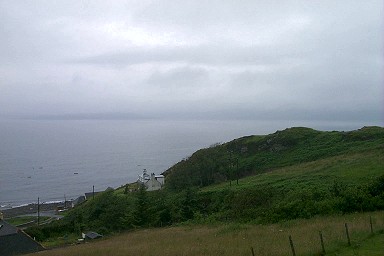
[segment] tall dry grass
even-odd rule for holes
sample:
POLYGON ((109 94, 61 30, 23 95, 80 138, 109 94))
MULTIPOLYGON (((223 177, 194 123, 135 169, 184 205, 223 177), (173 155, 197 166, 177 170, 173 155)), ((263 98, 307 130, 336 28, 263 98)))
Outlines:
POLYGON ((351 214, 351 215, 328 217, 320 217, 307 220, 297 220, 271 225, 253 225, 232 223, 227 225, 211 226, 184 226, 141 230, 122 234, 94 242, 41 252, 33 255, 47 256, 56 255, 68 256, 73 255, 95 256, 108 255, 124 256, 129 255, 151 255, 155 256, 170 255, 184 255, 188 256, 207 255, 251 255, 251 246, 256 255, 292 255, 288 238, 291 234, 295 247, 296 255, 320 255, 321 249, 319 231, 322 231, 326 250, 329 253, 345 248, 347 244, 344 223, 348 223, 352 245, 356 245, 370 236, 369 216, 372 216, 374 232, 384 231, 384 212, 380 212, 351 214))

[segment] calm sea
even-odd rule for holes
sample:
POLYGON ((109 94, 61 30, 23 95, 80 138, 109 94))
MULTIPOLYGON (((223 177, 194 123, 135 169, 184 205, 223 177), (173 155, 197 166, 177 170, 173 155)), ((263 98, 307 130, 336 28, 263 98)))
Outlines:
POLYGON ((188 121, 138 120, 106 121, 95 120, 79 121, 67 121, 3 120, 0 124, 0 209, 35 202, 40 198, 40 202, 58 201, 66 199, 73 199, 87 192, 91 192, 94 185, 96 191, 104 190, 108 187, 118 187, 124 184, 135 181, 144 168, 151 172, 159 174, 174 164, 201 148, 207 147, 218 142, 226 142, 242 136, 256 134, 265 134, 294 125, 288 123, 248 121, 188 121))

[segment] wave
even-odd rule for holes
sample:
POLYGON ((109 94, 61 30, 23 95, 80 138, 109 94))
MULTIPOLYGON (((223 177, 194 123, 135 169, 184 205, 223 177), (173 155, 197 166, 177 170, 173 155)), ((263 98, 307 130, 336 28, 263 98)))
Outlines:
POLYGON ((5 210, 15 208, 27 206, 31 204, 32 203, 24 203, 26 204, 14 205, 10 204, 0 205, 0 209, 3 210, 5 210))
MULTIPOLYGON (((40 203, 43 204, 51 204, 58 203, 62 203, 65 201, 63 200, 54 200, 52 201, 48 201, 40 203)), ((72 200, 67 200, 67 202, 71 201, 72 200)))

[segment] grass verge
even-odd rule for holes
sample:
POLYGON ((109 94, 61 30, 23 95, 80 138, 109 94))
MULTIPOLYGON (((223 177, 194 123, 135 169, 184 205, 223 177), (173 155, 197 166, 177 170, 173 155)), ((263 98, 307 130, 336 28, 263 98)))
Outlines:
MULTIPOLYGON (((15 217, 7 219, 5 220, 9 223, 15 226, 16 226, 31 222, 33 221, 37 223, 37 217, 35 216, 22 216, 18 217, 15 217)), ((42 216, 40 218, 40 222, 43 222, 49 219, 50 219, 50 217, 42 216)))
POLYGON ((340 216, 317 217, 307 220, 296 220, 270 225, 258 225, 231 223, 223 225, 212 226, 190 225, 174 227, 140 230, 121 234, 98 241, 41 252, 33 255, 49 256, 54 255, 68 256, 73 255, 95 256, 108 255, 155 255, 159 256, 166 255, 186 255, 190 256, 201 255, 251 255, 251 246, 256 255, 291 255, 291 250, 288 238, 291 234, 297 255, 321 255, 321 246, 319 236, 319 230, 323 233, 325 249, 328 255, 345 255, 355 248, 361 249, 361 255, 378 255, 376 254, 363 254, 382 239, 384 227, 384 211, 368 213, 358 213, 340 216), (348 248, 344 223, 348 223, 352 247, 348 248), (371 215, 375 234, 371 240, 369 219, 371 215))
POLYGON ((353 246, 342 249, 329 255, 340 256, 382 256, 384 251, 384 233, 380 233, 382 234, 377 234, 368 238, 360 243, 353 246))

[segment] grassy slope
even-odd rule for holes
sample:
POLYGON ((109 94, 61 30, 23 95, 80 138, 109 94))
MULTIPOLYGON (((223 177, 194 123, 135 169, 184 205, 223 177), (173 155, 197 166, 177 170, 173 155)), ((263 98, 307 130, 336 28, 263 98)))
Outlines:
MULTIPOLYGON (((266 173, 250 176, 239 180, 239 185, 234 185, 229 188, 236 190, 240 190, 258 186, 270 186, 289 191, 293 189, 308 187, 330 187, 335 180, 341 180, 352 185, 357 185, 366 183, 384 174, 384 148, 377 148, 377 149, 325 158, 315 161, 303 163, 287 167, 278 168, 266 173)), ((202 189, 202 191, 215 191, 224 189, 229 187, 228 182, 214 185, 202 189)))
POLYGON ((224 144, 197 151, 189 158, 180 162, 165 172, 168 187, 176 189, 182 189, 186 186, 205 186, 214 183, 219 183, 226 180, 234 179, 238 176, 243 177, 252 174, 258 174, 279 168, 305 163, 341 155, 347 155, 374 150, 383 150, 384 146, 384 128, 378 127, 365 127, 356 131, 344 132, 322 132, 307 128, 297 127, 278 131, 272 134, 264 136, 251 136, 240 138, 224 144))
POLYGON ((224 224, 213 226, 202 226, 198 225, 150 229, 124 233, 113 237, 90 243, 51 250, 31 255, 39 255, 43 256, 60 255, 66 256, 75 255, 87 256, 110 255, 154 255, 158 256, 171 255, 251 255, 252 246, 256 255, 291 255, 288 237, 291 234, 297 255, 320 255, 321 249, 318 232, 322 230, 327 255, 377 255, 379 248, 373 247, 376 243, 380 243, 383 237, 382 233, 384 229, 384 212, 375 212, 373 213, 356 214, 328 217, 320 217, 309 220, 295 220, 278 224, 264 225, 234 224, 224 224), (343 224, 347 222, 349 226, 352 248, 347 249, 347 243, 343 224), (375 233, 372 239, 369 228, 369 216, 372 216, 375 233), (351 254, 351 249, 355 251, 360 250, 361 254, 351 254))
POLYGON ((347 256, 382 256, 384 251, 384 234, 382 233, 379 235, 377 235, 366 240, 358 244, 356 244, 350 247, 343 248, 333 253, 332 253, 328 255, 347 256))
POLYGON ((262 223, 298 218, 309 218, 318 215, 365 210, 369 210, 362 192, 359 188, 367 186, 384 174, 384 149, 378 148, 360 152, 352 153, 325 158, 318 160, 272 170, 268 172, 240 179, 238 186, 234 181, 231 186, 226 182, 201 189, 200 196, 208 198, 220 198, 221 194, 223 203, 212 200, 207 204, 205 213, 213 220, 233 220, 252 221, 262 223), (334 187, 341 190, 342 195, 338 196, 333 193, 334 187), (211 209, 212 202, 219 205, 215 209, 211 209))

